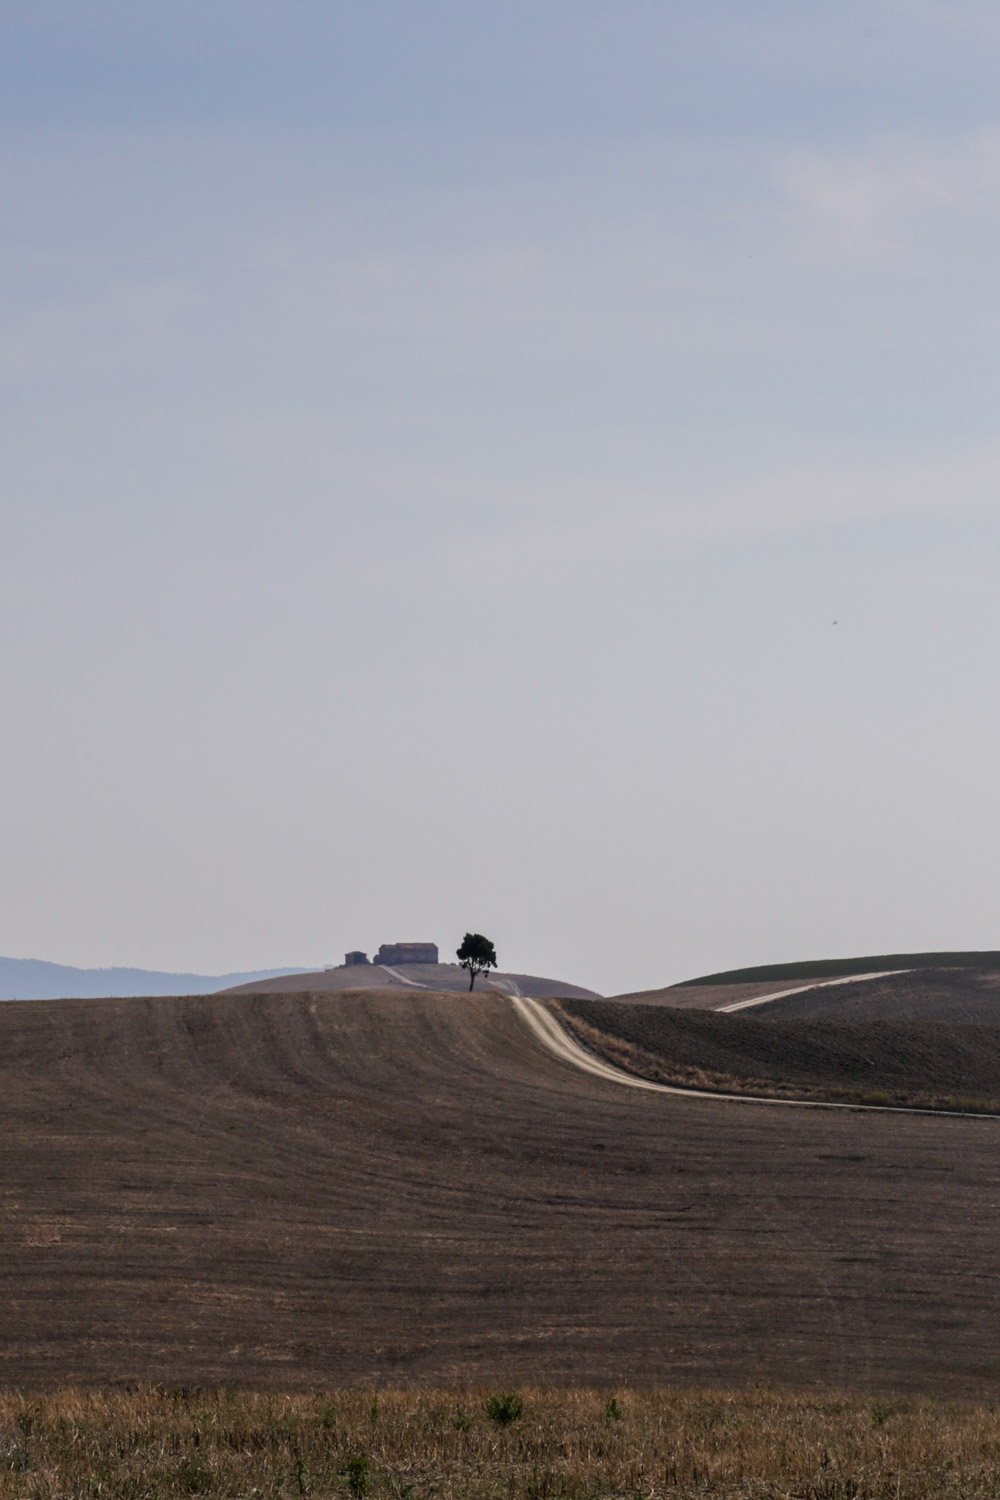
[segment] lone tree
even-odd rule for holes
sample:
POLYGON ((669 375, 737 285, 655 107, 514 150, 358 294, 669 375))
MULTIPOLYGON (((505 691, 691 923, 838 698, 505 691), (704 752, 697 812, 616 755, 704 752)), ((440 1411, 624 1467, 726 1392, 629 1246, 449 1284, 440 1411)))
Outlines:
POLYGON ((473 989, 476 975, 497 966, 497 959, 493 942, 480 934, 467 932, 457 952, 461 967, 470 973, 470 991, 473 989))

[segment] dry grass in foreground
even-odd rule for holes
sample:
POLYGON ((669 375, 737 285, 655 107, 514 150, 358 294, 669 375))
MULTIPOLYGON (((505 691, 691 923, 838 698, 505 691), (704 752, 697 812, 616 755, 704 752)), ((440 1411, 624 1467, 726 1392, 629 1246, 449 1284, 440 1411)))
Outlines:
POLYGON ((332 1391, 308 1397, 183 1390, 0 1395, 0 1495, 54 1500, 58 1497, 270 1497, 336 1496, 393 1500, 434 1495, 560 1497, 637 1496, 799 1497, 803 1500, 925 1500, 929 1497, 980 1497, 1000 1494, 1000 1415, 993 1407, 928 1401, 791 1396, 756 1389, 745 1392, 525 1390, 515 1394, 459 1388, 433 1391, 332 1391))

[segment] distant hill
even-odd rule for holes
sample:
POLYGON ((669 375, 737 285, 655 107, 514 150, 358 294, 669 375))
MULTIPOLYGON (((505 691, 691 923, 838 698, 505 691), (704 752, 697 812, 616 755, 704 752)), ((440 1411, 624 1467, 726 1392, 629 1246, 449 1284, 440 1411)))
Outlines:
POLYGON ((946 952, 900 953, 842 959, 819 960, 759 966, 720 972, 694 978, 672 987, 677 989, 696 986, 753 983, 765 981, 809 980, 904 969, 969 968, 991 970, 1000 969, 1000 950, 946 952))
POLYGON ((291 968, 233 973, 211 976, 120 967, 85 969, 32 959, 0 958, 0 1001, 16 999, 44 999, 179 995, 212 993, 239 984, 302 972, 291 968))
MULTIPOLYGON (((315 972, 294 971, 279 979, 264 979, 233 986, 234 993, 282 993, 372 989, 407 989, 440 992, 469 990, 468 974, 457 964, 404 964, 390 966, 364 964, 336 967, 315 972)), ((476 979, 475 992, 492 991, 513 995, 524 994, 536 998, 598 998, 596 992, 558 980, 527 975, 496 972, 476 979)))

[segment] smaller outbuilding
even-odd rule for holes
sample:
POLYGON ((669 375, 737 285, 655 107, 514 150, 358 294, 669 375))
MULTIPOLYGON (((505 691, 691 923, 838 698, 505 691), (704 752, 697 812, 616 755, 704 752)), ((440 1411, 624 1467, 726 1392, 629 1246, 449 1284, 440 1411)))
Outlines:
POLYGON ((346 953, 345 957, 344 966, 348 967, 360 965, 367 965, 369 962, 367 954, 359 950, 354 950, 346 953))

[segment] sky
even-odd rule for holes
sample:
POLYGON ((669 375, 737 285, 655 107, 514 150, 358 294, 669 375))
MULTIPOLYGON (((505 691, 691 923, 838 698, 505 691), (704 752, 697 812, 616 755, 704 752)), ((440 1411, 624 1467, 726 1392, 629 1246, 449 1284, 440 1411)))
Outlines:
POLYGON ((468 928, 493 937, 502 967, 621 993, 744 964, 891 951, 999 947, 1000 433, 997 429, 1000 217, 1000 11, 963 0, 869 0, 822 6, 795 0, 553 0, 485 5, 322 0, 37 0, 0 9, 0 852, 0 953, 82 965, 130 965, 206 972, 339 962, 346 949, 428 939, 450 955, 468 928))

